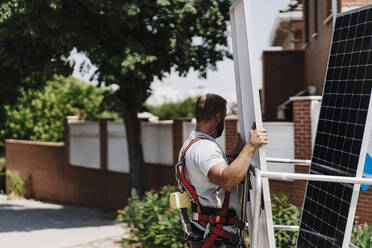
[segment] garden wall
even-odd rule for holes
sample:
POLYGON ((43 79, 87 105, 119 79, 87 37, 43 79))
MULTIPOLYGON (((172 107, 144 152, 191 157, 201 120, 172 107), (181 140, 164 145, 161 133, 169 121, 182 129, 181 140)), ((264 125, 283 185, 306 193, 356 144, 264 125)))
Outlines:
MULTIPOLYGON (((109 120, 103 118, 98 125, 98 140, 95 144, 96 148, 99 153, 99 161, 93 169, 86 166, 77 166, 70 163, 70 125, 66 119, 65 126, 65 143, 54 143, 10 140, 6 140, 6 165, 7 169, 18 171, 24 180, 31 175, 31 192, 34 198, 39 199, 69 203, 112 210, 121 208, 128 202, 130 178, 127 172, 110 171, 108 154, 109 126, 109 120)), ((314 130, 314 103, 320 101, 320 97, 297 97, 292 99, 293 103, 294 123, 264 123, 269 131, 269 143, 272 136, 271 146, 267 146, 267 156, 303 159, 311 159, 314 130)), ((159 189, 162 185, 175 184, 173 164, 147 163, 145 165, 150 188, 159 189)), ((302 206, 306 182, 302 181, 292 181, 270 180, 271 194, 284 193, 289 195, 290 201, 298 206, 302 206)), ((170 128, 170 138, 173 149, 170 153, 173 158, 173 162, 177 161, 178 153, 189 131, 195 124, 188 119, 178 119, 160 128, 170 128)), ((356 215, 360 217, 358 221, 372 223, 372 190, 370 189, 365 192, 361 192, 356 215)), ((238 129, 237 118, 226 118, 224 135, 221 140, 226 151, 233 147, 238 129)), ((283 167, 276 165, 269 165, 280 170, 294 171, 304 173, 308 173, 308 167, 299 165, 283 167)))
MULTIPOLYGON (((129 194, 129 174, 94 169, 69 165, 64 158, 65 156, 66 148, 63 143, 55 143, 8 140, 6 142, 6 163, 7 169, 19 171, 21 178, 26 179, 31 175, 31 194, 34 198, 38 199, 54 201, 112 210, 122 208, 127 202, 129 194)), ((149 178, 149 184, 151 188, 159 188, 165 184, 174 184, 173 170, 170 166, 146 164, 147 177, 149 178)))

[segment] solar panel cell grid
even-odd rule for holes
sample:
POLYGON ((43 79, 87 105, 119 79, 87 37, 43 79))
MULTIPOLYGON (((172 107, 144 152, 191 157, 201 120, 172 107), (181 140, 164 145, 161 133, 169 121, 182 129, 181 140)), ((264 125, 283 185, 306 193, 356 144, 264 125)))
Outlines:
MULTIPOLYGON (((372 86, 372 9, 371 7, 351 13, 342 15, 337 17, 331 47, 316 137, 314 147, 310 173, 315 174, 345 176, 356 176, 359 159, 367 116, 372 86)), ((308 182, 298 238, 297 247, 342 247, 348 218, 353 189, 353 184, 322 182, 308 182)))

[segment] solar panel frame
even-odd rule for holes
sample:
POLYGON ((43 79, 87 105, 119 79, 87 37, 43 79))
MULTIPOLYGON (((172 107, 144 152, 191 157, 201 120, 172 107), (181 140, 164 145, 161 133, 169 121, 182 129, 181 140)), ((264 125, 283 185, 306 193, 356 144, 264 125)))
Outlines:
MULTIPOLYGON (((346 85, 350 77, 356 77, 352 80, 358 82, 366 79, 366 74, 372 81, 372 67, 367 69, 367 64, 372 66, 372 58, 371 49, 372 38, 368 38, 369 44, 361 39, 364 33, 368 36, 372 36, 372 27, 365 32, 367 20, 372 21, 372 5, 339 14, 336 19, 327 67, 321 108, 317 134, 313 151, 311 173, 319 174, 362 177, 363 170, 371 128, 372 116, 372 102, 371 91, 365 93, 363 88, 356 93, 368 95, 368 102, 362 102, 370 108, 362 115, 351 116, 361 122, 365 121, 365 127, 362 134, 358 125, 351 125, 348 121, 350 114, 354 115, 357 108, 349 109, 349 114, 346 119, 343 109, 332 108, 332 117, 339 116, 338 124, 333 126, 334 122, 329 123, 328 130, 324 130, 323 124, 327 121, 327 112, 323 110, 339 101, 356 107, 355 97, 339 92, 340 84, 346 84, 340 89, 350 90, 350 84, 346 85), (358 159, 356 168, 348 168, 344 171, 331 167, 340 163, 344 156, 343 150, 345 143, 353 149, 348 152, 353 160, 358 159), (358 153, 358 149, 352 147, 354 140, 350 140, 345 137, 338 137, 329 133, 338 133, 340 129, 344 132, 350 132, 357 133, 359 139, 354 141, 361 143, 358 157, 353 156, 358 153), (353 22, 358 22, 360 13, 366 10, 365 22, 360 25, 364 27, 352 26, 353 22), (328 146, 317 149, 316 145, 320 139, 328 139, 328 146), (343 29, 338 20, 344 21, 344 16, 350 16, 348 22, 348 29, 343 29), (343 146, 327 152, 329 144, 335 142, 339 146, 342 142, 343 146), (351 61, 346 69, 342 66, 345 59, 351 61), (328 164, 330 159, 333 163, 335 155, 339 162, 334 164, 328 164), (353 18, 352 13, 358 13, 358 21, 353 18), (368 47, 368 55, 360 53, 368 47), (328 156, 325 160, 317 161, 322 156, 328 156), (354 37, 352 46, 347 40, 354 37), (339 83, 330 85, 329 80, 339 83), (337 80, 333 80, 335 75, 339 76, 337 80), (365 68, 357 64, 366 64, 365 68), (355 56, 352 51, 357 51, 355 56), (338 43, 336 47, 335 40, 338 43), (364 77, 360 78, 363 73, 364 77)), ((308 182, 306 189, 299 235, 297 242, 297 247, 348 247, 350 240, 352 226, 356 208, 360 185, 320 182, 308 182), (350 204, 335 195, 337 194, 350 199, 350 204), (318 232, 311 229, 312 225, 320 227, 318 232), (317 211, 315 215, 308 211, 309 208, 317 211), (320 201, 325 203, 321 207, 317 213, 320 201), (330 206, 329 212, 325 214, 326 206, 330 206), (310 231, 303 227, 309 223, 310 231), (337 208, 337 213, 332 211, 332 207, 337 208), (335 218, 347 216, 347 219, 335 218), (317 197, 317 201, 313 201, 313 197, 317 197), (344 192, 348 187, 347 196, 344 192), (336 227, 342 227, 339 231, 336 227), (329 237, 335 237, 332 241, 329 237), (323 235, 326 233, 331 235, 323 235)))

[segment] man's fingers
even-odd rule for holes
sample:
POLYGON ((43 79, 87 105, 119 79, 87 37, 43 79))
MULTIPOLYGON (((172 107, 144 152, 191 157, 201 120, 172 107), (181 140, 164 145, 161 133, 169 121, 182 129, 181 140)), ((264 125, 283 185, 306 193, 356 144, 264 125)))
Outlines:
POLYGON ((259 137, 262 137, 267 139, 268 135, 267 137, 267 134, 259 134, 259 137))

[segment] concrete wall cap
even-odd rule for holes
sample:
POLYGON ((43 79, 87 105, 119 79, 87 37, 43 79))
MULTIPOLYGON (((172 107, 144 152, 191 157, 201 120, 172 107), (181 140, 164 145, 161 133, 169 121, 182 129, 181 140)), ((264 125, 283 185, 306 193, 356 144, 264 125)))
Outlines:
POLYGON ((193 118, 189 117, 178 117, 180 118, 175 118, 172 120, 177 121, 182 121, 191 122, 193 118))
POLYGON ((293 101, 303 101, 307 100, 312 101, 320 101, 322 100, 322 96, 298 96, 294 97, 290 97, 290 100, 293 101))
POLYGON ((166 120, 162 121, 153 121, 145 122, 141 122, 142 125, 147 126, 154 126, 169 125, 173 124, 173 120, 166 120))
POLYGON ((263 126, 285 126, 294 125, 294 123, 292 122, 282 122, 276 121, 278 122, 263 122, 263 126))
POLYGON ((6 144, 19 144, 36 145, 43 146, 58 147, 62 147, 64 146, 64 142, 45 142, 37 141, 21 140, 7 139, 5 140, 6 144))
POLYGON ((227 115, 225 119, 228 120, 238 120, 239 119, 238 115, 229 115, 228 117, 227 115))

